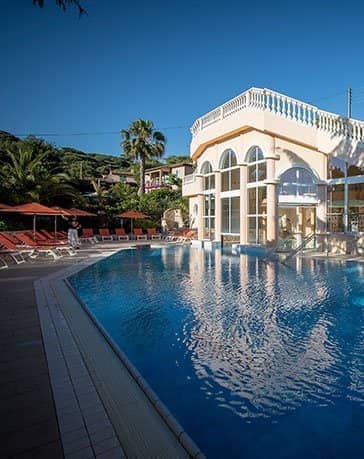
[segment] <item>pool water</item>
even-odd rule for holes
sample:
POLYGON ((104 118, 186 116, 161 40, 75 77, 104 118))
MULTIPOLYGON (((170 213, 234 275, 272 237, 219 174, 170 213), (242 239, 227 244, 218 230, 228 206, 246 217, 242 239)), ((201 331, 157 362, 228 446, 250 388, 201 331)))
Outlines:
POLYGON ((364 457, 364 263, 346 263, 321 260, 292 260, 290 266, 243 255, 224 254, 219 249, 211 252, 182 246, 150 249, 125 250, 86 269, 70 279, 82 299, 208 458, 353 458, 364 457))

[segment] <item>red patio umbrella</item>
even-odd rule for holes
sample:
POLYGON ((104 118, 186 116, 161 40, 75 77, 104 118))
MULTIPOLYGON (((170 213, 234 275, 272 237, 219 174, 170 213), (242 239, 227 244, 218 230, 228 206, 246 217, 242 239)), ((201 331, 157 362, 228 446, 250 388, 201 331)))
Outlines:
POLYGON ((90 212, 75 208, 70 208, 72 209, 67 209, 67 212, 69 212, 74 216, 87 217, 98 216, 95 214, 90 212))
POLYGON ((0 203, 0 210, 5 209, 11 209, 12 207, 6 204, 2 203, 0 203))
POLYGON ((52 206, 51 208, 54 210, 58 211, 59 213, 58 215, 70 216, 74 215, 70 212, 71 211, 58 206, 52 206))
POLYGON ((149 216, 140 212, 131 210, 117 215, 118 217, 123 218, 130 218, 131 220, 131 231, 133 231, 133 221, 136 219, 142 219, 149 218, 149 216))
POLYGON ((36 216, 39 215, 52 216, 61 215, 60 211, 55 210, 51 208, 40 204, 35 202, 31 202, 33 203, 29 203, 15 206, 8 209, 0 209, 1 212, 10 212, 21 213, 27 215, 33 215, 33 233, 35 237, 36 225, 36 216))

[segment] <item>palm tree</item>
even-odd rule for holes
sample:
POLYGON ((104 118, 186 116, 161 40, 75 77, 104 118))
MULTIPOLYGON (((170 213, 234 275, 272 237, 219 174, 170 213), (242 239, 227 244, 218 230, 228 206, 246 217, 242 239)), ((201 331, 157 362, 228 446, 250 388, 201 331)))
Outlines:
POLYGON ((130 124, 129 130, 121 130, 121 134, 122 140, 121 145, 123 149, 125 156, 140 162, 140 185, 138 195, 145 194, 145 164, 146 160, 161 157, 165 150, 166 138, 161 132, 154 130, 152 121, 139 119, 130 124))
POLYGON ((53 203, 54 198, 65 198, 74 199, 80 195, 70 183, 70 179, 67 174, 50 170, 45 166, 46 160, 52 151, 48 150, 39 152, 35 146, 24 143, 19 143, 14 146, 14 148, 6 150, 5 154, 4 163, 0 171, 0 178, 2 187, 11 197, 11 201, 17 204, 23 203, 29 201, 34 201, 46 203, 53 203))

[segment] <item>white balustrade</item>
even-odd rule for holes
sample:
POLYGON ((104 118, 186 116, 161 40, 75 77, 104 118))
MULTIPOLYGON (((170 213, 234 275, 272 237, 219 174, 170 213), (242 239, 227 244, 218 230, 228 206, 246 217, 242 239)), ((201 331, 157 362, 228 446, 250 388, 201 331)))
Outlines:
POLYGON ((188 174, 190 175, 186 175, 183 180, 183 184, 185 185, 193 183, 195 180, 195 174, 188 174))
POLYGON ((332 113, 321 110, 314 106, 305 103, 268 89, 252 88, 201 117, 194 122, 191 128, 191 132, 193 136, 197 135, 200 131, 212 125, 241 111, 248 110, 264 110, 304 125, 312 126, 319 130, 324 131, 334 136, 347 136, 355 140, 364 141, 364 122, 352 119, 348 119, 332 113))

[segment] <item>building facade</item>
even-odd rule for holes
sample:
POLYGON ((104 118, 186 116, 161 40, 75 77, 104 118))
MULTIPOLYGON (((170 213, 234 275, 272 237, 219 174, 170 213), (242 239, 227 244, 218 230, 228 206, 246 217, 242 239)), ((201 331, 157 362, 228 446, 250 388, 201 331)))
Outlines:
POLYGON ((265 245, 276 244, 280 239, 289 241, 292 247, 299 245, 304 238, 328 232, 364 232, 364 123, 320 110, 316 107, 267 89, 252 88, 235 98, 196 120, 192 127, 191 157, 196 165, 196 172, 183 178, 183 195, 189 197, 191 226, 197 228, 199 240, 221 241, 229 239, 243 245, 252 244, 265 245))
POLYGON ((145 172, 145 189, 146 193, 156 190, 164 188, 171 189, 177 189, 177 186, 171 182, 170 177, 173 176, 183 181, 184 177, 189 174, 193 173, 194 169, 193 165, 188 163, 177 163, 179 164, 163 165, 152 168, 147 169, 145 172))

